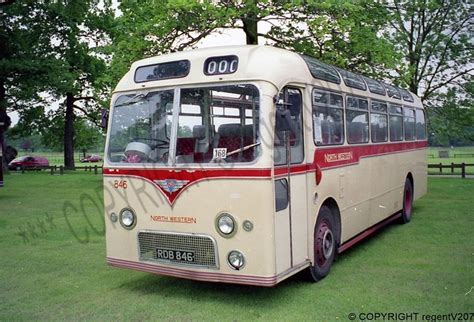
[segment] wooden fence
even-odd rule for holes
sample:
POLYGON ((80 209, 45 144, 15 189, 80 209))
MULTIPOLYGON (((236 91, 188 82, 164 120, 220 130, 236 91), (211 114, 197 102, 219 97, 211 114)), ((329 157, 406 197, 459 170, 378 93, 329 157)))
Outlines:
POLYGON ((469 167, 474 167, 474 164, 468 164, 464 163, 458 164, 452 163, 448 165, 444 165, 441 163, 437 164, 428 164, 428 169, 437 169, 439 170, 439 174, 443 174, 443 168, 444 169, 448 169, 450 170, 450 174, 454 174, 454 169, 461 169, 461 176, 462 178, 466 178, 466 168, 469 167))
POLYGON ((101 174, 103 174, 103 166, 93 165, 95 166, 83 166, 71 168, 66 168, 63 166, 53 166, 35 167, 21 168, 22 173, 25 173, 27 171, 50 171, 51 175, 55 175, 53 174, 58 173, 61 175, 63 175, 65 171, 70 171, 68 170, 74 171, 83 170, 87 172, 92 172, 96 175, 99 174, 99 169, 101 174))
MULTIPOLYGON (((51 166, 28 168, 21 168, 22 173, 29 171, 50 171, 51 175, 58 173, 61 175, 63 175, 65 171, 73 170, 72 171, 84 170, 86 172, 94 173, 95 175, 99 174, 103 174, 103 166, 93 165, 83 166, 71 168, 66 168, 63 166, 51 166)), ((440 174, 455 174, 454 171, 456 169, 461 169, 461 177, 466 179, 466 168, 470 167, 474 167, 474 164, 468 164, 464 163, 458 164, 453 163, 446 165, 441 163, 437 164, 428 164, 428 169, 438 169, 440 174), (443 169, 448 169, 450 172, 443 172, 443 169)), ((428 174, 433 174, 432 172, 428 174)))

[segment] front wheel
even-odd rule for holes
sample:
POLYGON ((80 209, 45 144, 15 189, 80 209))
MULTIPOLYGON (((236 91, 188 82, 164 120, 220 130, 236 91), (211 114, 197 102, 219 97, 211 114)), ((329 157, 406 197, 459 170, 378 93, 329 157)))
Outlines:
POLYGON ((405 182, 403 198, 403 207, 401 221, 404 224, 410 222, 411 218, 412 218, 413 200, 413 186, 410 180, 407 178, 405 182))
POLYGON ((326 206, 322 206, 319 212, 314 233, 314 240, 313 244, 314 254, 314 261, 309 269, 312 280, 316 282, 327 276, 334 260, 337 249, 336 234, 336 225, 331 210, 326 206))

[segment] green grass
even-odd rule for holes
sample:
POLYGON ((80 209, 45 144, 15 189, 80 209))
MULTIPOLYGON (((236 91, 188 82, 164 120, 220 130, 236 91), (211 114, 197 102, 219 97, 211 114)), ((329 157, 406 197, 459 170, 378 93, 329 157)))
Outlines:
POLYGON ((201 320, 224 321, 257 320, 289 320, 346 321, 350 312, 414 312, 429 314, 473 311, 474 291, 468 292, 474 285, 474 212, 474 179, 429 178, 429 194, 416 203, 412 222, 407 225, 390 225, 379 234, 341 255, 333 267, 329 276, 320 283, 310 284, 297 275, 271 289, 191 281, 108 267, 105 260, 102 213, 94 203, 101 204, 101 177, 80 172, 61 176, 52 176, 46 173, 9 174, 5 177, 6 186, 0 190, 0 320, 201 320), (36 237, 28 231, 26 241, 18 234, 23 230, 28 230, 28 224, 35 228, 36 237), (84 243, 78 241, 68 226, 66 218, 70 221, 75 233, 84 243), (53 217, 53 227, 45 220, 53 217), (67 210, 65 218, 63 212, 64 204, 67 210), (41 222, 45 230, 41 232, 41 222))
POLYGON ((445 164, 449 164, 453 163, 458 164, 463 162, 465 163, 474 164, 474 156, 462 156, 458 154, 474 154, 474 146, 472 147, 456 147, 452 148, 448 147, 443 148, 439 147, 430 147, 427 152, 428 156, 427 161, 431 164, 438 164, 440 163, 445 164), (448 151, 450 157, 446 158, 439 158, 439 151, 448 151), (457 156, 454 155, 457 154, 457 156))
MULTIPOLYGON (((474 154, 474 147, 457 147, 453 148, 447 147, 443 148, 439 147, 429 147, 427 154, 428 155, 427 162, 429 164, 436 164, 451 165, 451 163, 458 164, 464 163, 467 164, 474 164, 474 156, 470 156, 458 155, 461 154, 474 154), (446 158, 439 158, 439 151, 448 151, 450 157, 446 158), (457 156, 454 155, 457 154, 457 156)), ((474 166, 470 167, 466 167, 466 174, 470 175, 474 175, 474 166)), ((430 174, 440 174, 439 169, 429 169, 428 172, 430 174)), ((441 174, 451 174, 451 169, 443 169, 441 174)), ((461 168, 455 168, 453 172, 455 174, 461 174, 461 168)))

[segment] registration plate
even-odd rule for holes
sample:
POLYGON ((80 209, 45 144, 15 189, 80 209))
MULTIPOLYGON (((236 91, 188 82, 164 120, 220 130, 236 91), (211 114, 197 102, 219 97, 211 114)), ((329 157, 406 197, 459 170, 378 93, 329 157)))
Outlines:
POLYGON ((191 263, 195 262, 195 256, 194 252, 178 250, 164 249, 157 248, 156 251, 156 255, 157 259, 178 262, 191 263))

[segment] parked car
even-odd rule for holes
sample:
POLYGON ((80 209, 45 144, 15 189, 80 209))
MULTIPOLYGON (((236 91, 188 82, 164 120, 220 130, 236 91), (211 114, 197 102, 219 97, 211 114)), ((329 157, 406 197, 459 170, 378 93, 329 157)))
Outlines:
POLYGON ((49 166, 49 162, 47 158, 39 156, 24 156, 22 157, 16 158, 11 161, 7 167, 11 170, 18 170, 22 168, 34 168, 47 167, 49 166))
POLYGON ((98 162, 102 161, 102 158, 98 155, 94 155, 94 154, 92 155, 88 155, 84 158, 82 158, 81 157, 80 162, 86 163, 84 162, 98 162))

